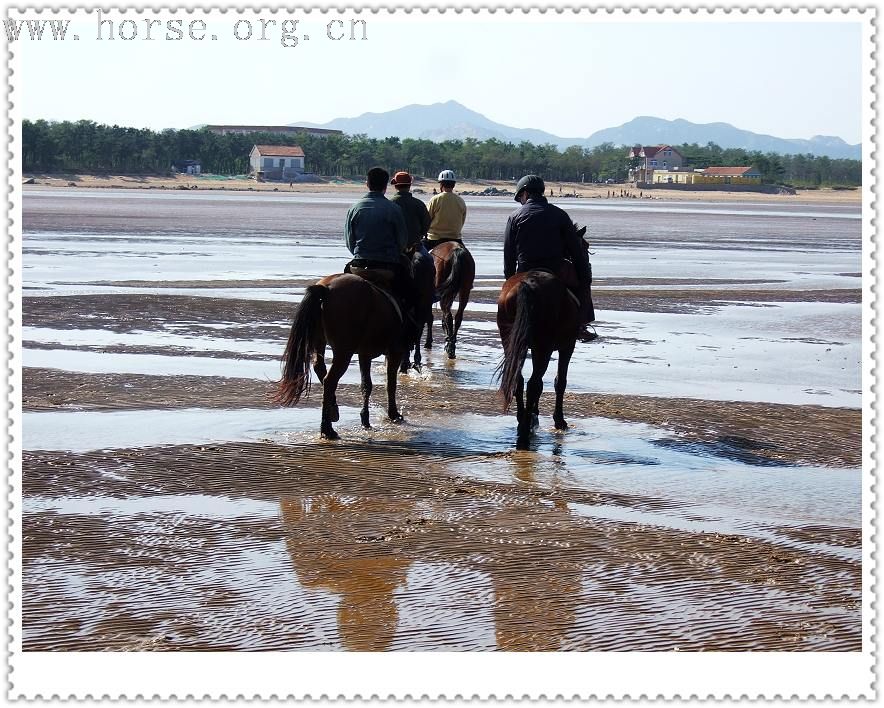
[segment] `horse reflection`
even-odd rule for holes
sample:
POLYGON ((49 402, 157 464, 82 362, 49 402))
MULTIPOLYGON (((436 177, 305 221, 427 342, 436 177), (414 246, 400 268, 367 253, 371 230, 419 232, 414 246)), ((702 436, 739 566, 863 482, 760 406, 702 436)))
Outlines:
MULTIPOLYGON (((569 514, 567 504, 560 500, 552 500, 552 508, 545 506, 535 511, 524 509, 502 510, 488 522, 495 527, 513 529, 513 533, 524 532, 525 526, 532 526, 527 539, 501 545, 501 551, 489 557, 489 564, 484 568, 490 575, 494 592, 493 614, 497 649, 503 651, 556 651, 569 649, 568 635, 574 627, 578 610, 583 603, 582 590, 583 566, 575 559, 574 549, 555 544, 557 523, 569 514)), ((526 455, 518 456, 513 474, 523 482, 534 482, 534 470, 526 455)))
POLYGON ((362 499, 350 501, 333 493, 309 498, 289 498, 281 500, 282 519, 286 528, 286 545, 299 581, 306 588, 327 590, 340 595, 337 616, 337 624, 341 643, 345 649, 356 651, 382 651, 390 648, 396 633, 399 618, 394 591, 404 586, 410 561, 390 551, 382 541, 384 530, 389 528, 388 519, 394 515, 400 518, 411 511, 413 505, 402 502, 383 502, 362 499))

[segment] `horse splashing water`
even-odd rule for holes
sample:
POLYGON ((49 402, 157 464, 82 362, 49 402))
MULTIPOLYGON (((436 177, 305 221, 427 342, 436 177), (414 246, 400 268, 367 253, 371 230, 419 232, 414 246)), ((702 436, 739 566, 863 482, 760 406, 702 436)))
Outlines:
MULTIPOLYGON (((474 260, 469 250, 458 242, 450 241, 437 245, 431 252, 434 258, 436 271, 435 284, 442 316, 441 321, 446 342, 445 349, 450 360, 456 358, 456 338, 463 319, 463 315, 474 283, 476 269, 474 260), (455 296, 459 300, 456 315, 452 315, 451 309, 455 296)), ((427 348, 432 345, 432 317, 428 324, 427 348)))
POLYGON ((500 379, 499 392, 503 399, 504 411, 508 410, 514 396, 517 404, 517 449, 528 449, 532 431, 538 425, 539 401, 543 387, 543 380, 553 352, 558 352, 558 367, 555 382, 555 396, 554 422, 556 429, 563 430, 568 427, 563 414, 563 398, 567 383, 568 366, 575 347, 579 323, 579 303, 559 277, 546 270, 532 270, 514 275, 505 282, 498 300, 497 322, 504 351, 503 358, 498 368, 500 379), (529 350, 531 351, 532 373, 528 381, 526 398, 522 369, 529 350))
POLYGON ((339 420, 336 390, 338 382, 348 368, 354 354, 358 356, 361 375, 363 403, 361 414, 362 425, 369 429, 368 403, 372 389, 371 360, 383 353, 386 357, 388 415, 391 421, 402 422, 396 403, 397 371, 407 345, 403 335, 401 317, 389 296, 363 278, 350 274, 334 274, 307 288, 303 299, 297 308, 283 358, 283 374, 274 400, 284 406, 294 406, 310 389, 310 365, 323 386, 322 413, 320 432, 323 438, 335 439, 339 437, 331 424, 339 420), (326 344, 331 347, 333 355, 330 369, 326 370, 325 357, 326 344))

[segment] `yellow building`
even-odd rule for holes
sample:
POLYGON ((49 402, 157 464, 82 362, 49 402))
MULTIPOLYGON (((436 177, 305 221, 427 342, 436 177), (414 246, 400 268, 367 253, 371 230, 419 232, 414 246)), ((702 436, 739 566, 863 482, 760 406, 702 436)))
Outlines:
POLYGON ((670 171, 654 171, 653 178, 653 184, 713 184, 756 185, 761 184, 762 178, 760 172, 751 167, 709 167, 703 170, 687 171, 674 170, 670 171))

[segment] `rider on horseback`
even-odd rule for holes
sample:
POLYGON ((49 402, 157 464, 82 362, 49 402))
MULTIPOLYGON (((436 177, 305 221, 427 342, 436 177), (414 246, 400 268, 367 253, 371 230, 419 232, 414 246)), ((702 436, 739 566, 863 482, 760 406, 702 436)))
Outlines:
POLYGON ((587 325, 595 319, 590 287, 591 275, 586 242, 579 236, 575 226, 565 211, 549 203, 544 196, 545 186, 543 179, 536 175, 526 175, 517 182, 515 200, 523 205, 508 218, 504 241, 504 274, 507 279, 516 273, 536 269, 544 269, 560 276, 575 293, 580 301, 581 328, 577 338, 587 343, 599 337, 595 332, 587 330, 587 325), (573 274, 576 270, 576 280, 573 274))
POLYGON ((467 209, 464 200, 453 191, 456 183, 455 173, 451 170, 443 170, 439 175, 440 192, 430 200, 427 209, 431 220, 424 245, 429 250, 446 241, 455 241, 463 245, 461 233, 466 217, 467 209))
POLYGON ((422 237, 426 235, 430 226, 430 217, 426 206, 422 201, 411 194, 412 177, 408 172, 398 171, 390 182, 396 188, 396 194, 391 197, 390 201, 398 206, 402 211, 408 233, 408 241, 405 254, 420 253, 422 258, 432 264, 432 260, 428 251, 422 242, 422 237))
POLYGON ((403 254, 408 243, 408 232, 402 210, 384 196, 389 180, 389 172, 379 167, 368 170, 366 185, 369 192, 349 209, 346 220, 344 240, 348 249, 354 257, 346 266, 345 271, 360 276, 392 292, 402 305, 404 324, 414 326, 413 310, 415 301, 413 282, 406 266, 403 262, 403 254))

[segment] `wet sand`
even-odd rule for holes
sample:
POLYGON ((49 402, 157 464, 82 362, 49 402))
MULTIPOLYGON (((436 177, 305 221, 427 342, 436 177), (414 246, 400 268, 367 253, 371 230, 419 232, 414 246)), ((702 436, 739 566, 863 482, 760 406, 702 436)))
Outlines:
POLYGON ((424 370, 399 377, 403 426, 384 421, 382 368, 376 362, 371 431, 359 427, 357 380, 346 377, 340 389, 342 441, 319 441, 318 389, 297 409, 279 410, 269 402, 293 307, 306 285, 346 260, 338 236, 343 200, 248 204, 226 201, 81 193, 60 201, 44 195, 25 200, 23 531, 24 650, 189 650, 193 649, 855 651, 861 649, 860 412, 858 403, 859 223, 841 212, 768 216, 747 205, 716 213, 591 211, 581 215, 592 226, 600 341, 579 347, 565 408, 570 431, 551 430, 549 382, 534 449, 514 452, 514 416, 502 414, 490 375, 499 352, 492 306, 500 285, 497 224, 508 212, 495 205, 471 209, 479 276, 454 363, 437 348, 427 353, 424 370), (660 380, 654 395, 626 383, 659 366, 684 373, 660 380), (739 329, 739 355, 715 347, 716 329, 739 329), (750 387, 752 379, 784 377, 797 371, 794 388, 750 387), (649 217, 661 226, 640 243, 634 236, 649 217), (698 396, 678 379, 694 375, 710 396, 698 396))
MULTIPOLYGON (((296 194, 328 193, 357 194, 364 189, 363 180, 325 177, 316 182, 296 183, 290 186, 287 182, 259 182, 244 177, 171 175, 165 176, 129 175, 33 174, 24 177, 35 180, 25 187, 48 187, 60 189, 96 189, 242 191, 273 192, 296 194)), ((730 201, 734 202, 757 201, 769 203, 825 203, 858 205, 861 200, 862 189, 799 189, 795 195, 736 192, 732 191, 686 191, 666 189, 638 190, 627 184, 591 184, 575 182, 552 182, 548 185, 558 197, 577 195, 581 198, 618 199, 622 190, 645 199, 688 201, 730 201)), ((512 192, 517 181, 493 180, 460 180, 458 190, 475 193, 490 188, 512 192)), ((433 180, 416 178, 414 189, 426 200, 438 186, 433 180)))

